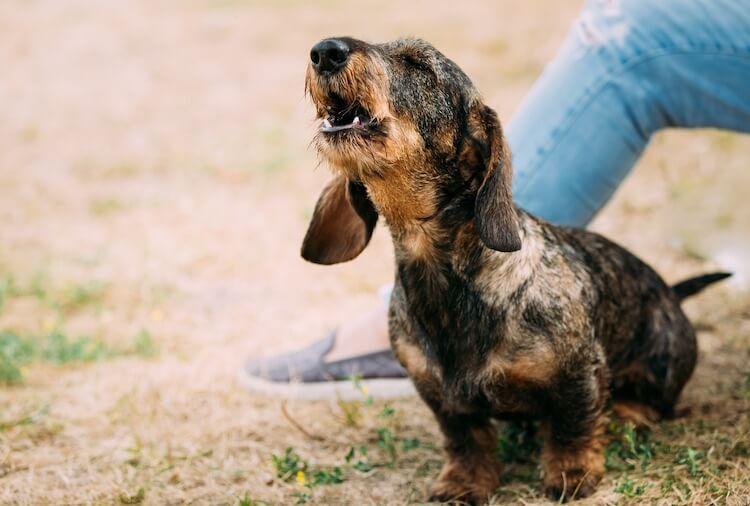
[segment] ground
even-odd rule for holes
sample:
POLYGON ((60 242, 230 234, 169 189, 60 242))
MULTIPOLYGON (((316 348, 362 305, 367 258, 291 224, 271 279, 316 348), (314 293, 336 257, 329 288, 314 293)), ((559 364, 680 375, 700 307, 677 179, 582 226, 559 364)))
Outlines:
MULTIPOLYGON (((542 1, 382 2, 216 0, 132 0, 127 2, 6 0, 0 6, 0 382, 0 503, 5 504, 387 504, 421 503, 442 462, 437 424, 419 400, 334 402, 287 402, 248 394, 235 380, 244 357, 293 349, 376 303, 374 292, 392 276, 392 253, 387 231, 380 227, 370 248, 358 260, 336 267, 313 266, 299 259, 299 244, 318 192, 329 175, 308 145, 313 133, 312 110, 302 92, 308 47, 325 35, 350 34, 373 41, 414 34, 432 41, 466 70, 504 121, 508 119, 562 39, 581 2, 575 0, 542 1)), ((632 175, 593 227, 634 250, 672 281, 719 268, 737 271, 734 281, 712 288, 686 305, 699 330, 700 364, 681 401, 682 417, 641 435, 613 424, 607 474, 596 495, 581 504, 750 504, 750 300, 748 270, 750 211, 744 193, 749 187, 750 138, 736 134, 697 131, 659 133, 632 175)), ((512 462, 495 503, 541 504, 534 446, 513 426, 504 428, 498 457, 512 462)))

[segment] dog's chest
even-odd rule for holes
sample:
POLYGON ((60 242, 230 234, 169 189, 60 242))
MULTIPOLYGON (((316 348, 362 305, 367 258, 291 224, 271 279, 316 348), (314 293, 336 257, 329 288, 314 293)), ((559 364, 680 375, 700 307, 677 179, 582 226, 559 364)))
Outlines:
POLYGON ((457 413, 489 412, 496 416, 511 415, 533 415, 541 410, 540 404, 556 371, 552 354, 542 350, 516 356, 510 359, 498 353, 491 353, 482 361, 472 366, 462 367, 447 374, 446 368, 440 363, 429 359, 425 351, 418 343, 406 337, 393 340, 394 353, 405 368, 420 392, 428 401, 438 403, 442 409, 457 413))
POLYGON ((433 399, 445 408, 455 412, 491 411, 496 412, 527 413, 533 410, 534 399, 526 395, 548 383, 554 368, 554 355, 544 343, 528 337, 517 321, 518 308, 509 303, 491 303, 486 300, 486 290, 449 268, 437 275, 429 269, 403 264, 399 266, 396 286, 391 303, 392 316, 391 329, 394 351, 424 397, 433 399), (524 346, 518 346, 520 332, 524 332, 524 346))

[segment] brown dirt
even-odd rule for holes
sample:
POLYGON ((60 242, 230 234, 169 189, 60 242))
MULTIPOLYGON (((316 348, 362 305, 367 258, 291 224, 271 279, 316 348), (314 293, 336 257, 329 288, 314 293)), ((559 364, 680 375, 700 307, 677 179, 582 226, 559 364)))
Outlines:
MULTIPOLYGON (((307 146, 312 134, 312 110, 303 97, 302 83, 308 46, 325 35, 348 33, 373 41, 414 34, 434 42, 467 71, 506 121, 559 43, 581 2, 491 1, 385 3, 220 0, 97 2, 93 0, 7 0, 0 5, 0 274, 27 283, 40 278, 52 288, 96 281, 107 287, 101 300, 66 312, 60 324, 70 335, 93 335, 114 346, 128 342, 143 328, 153 335, 160 352, 156 359, 134 356, 63 367, 37 362, 26 369, 24 385, 0 389, 0 504, 107 504, 140 499, 146 504, 235 504, 243 496, 289 505, 302 487, 277 480, 269 456, 291 446, 312 463, 340 463, 349 445, 372 444, 381 404, 361 407, 360 425, 345 425, 337 403, 289 403, 289 414, 324 441, 312 440, 291 426, 276 400, 248 395, 234 380, 244 357, 292 349, 373 304, 375 290, 391 277, 392 259, 387 232, 380 227, 369 250, 351 264, 324 268, 303 263, 297 252, 312 205, 328 174, 307 146), (46 405, 47 409, 29 423, 14 423, 46 405)), ((635 172, 594 226, 637 252, 671 280, 721 266, 739 271, 738 281, 715 288, 687 305, 700 330, 701 363, 682 400, 689 417, 657 428, 654 437, 706 452, 704 476, 690 479, 681 463, 665 467, 685 487, 661 493, 664 476, 634 472, 632 478, 653 484, 635 499, 613 491, 622 474, 609 474, 590 503, 750 504, 749 459, 736 445, 749 440, 750 298, 747 293, 750 213, 746 198, 750 137, 705 131, 659 134, 635 172)), ((346 483, 314 489, 311 504, 399 504, 421 501, 439 468, 441 453, 432 447, 404 453, 394 468, 384 467, 364 475, 348 471, 346 483)), ((48 332, 59 314, 29 295, 9 298, 0 309, 0 330, 34 333, 48 332)), ((435 422, 418 400, 395 402, 397 434, 439 446, 435 422)), ((510 484, 497 502, 539 503, 538 482, 510 484)))

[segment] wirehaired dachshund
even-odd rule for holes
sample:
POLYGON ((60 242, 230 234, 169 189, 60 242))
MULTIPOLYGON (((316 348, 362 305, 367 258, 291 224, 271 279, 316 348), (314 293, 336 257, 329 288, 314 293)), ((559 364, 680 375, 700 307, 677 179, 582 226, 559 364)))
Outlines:
POLYGON ((719 273, 668 286, 652 268, 618 245, 595 233, 552 225, 514 206, 511 193, 511 157, 496 113, 484 103, 470 80, 455 63, 422 40, 404 39, 377 45, 344 37, 321 40, 311 50, 305 86, 321 123, 313 142, 321 159, 332 168, 336 176, 322 191, 302 246, 302 257, 312 262, 329 265, 354 259, 366 246, 380 215, 386 220, 395 246, 396 278, 388 315, 392 351, 410 375, 420 395, 434 413, 445 436, 446 462, 432 488, 432 499, 482 502, 492 495, 500 483, 501 470, 495 456, 497 434, 492 419, 538 419, 544 441, 542 460, 544 491, 550 498, 567 500, 591 494, 604 474, 605 412, 610 405, 624 417, 640 424, 673 416, 677 399, 696 365, 696 333, 680 307, 681 300, 729 274, 719 273))

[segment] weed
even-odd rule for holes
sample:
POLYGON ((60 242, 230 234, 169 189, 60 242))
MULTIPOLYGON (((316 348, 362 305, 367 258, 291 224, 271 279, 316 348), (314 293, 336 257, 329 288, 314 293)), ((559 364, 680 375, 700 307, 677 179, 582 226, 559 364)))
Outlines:
POLYGON ((272 460, 276 473, 277 477, 285 481, 289 481, 296 476, 298 472, 305 472, 308 466, 307 462, 303 461, 298 454, 294 452, 292 448, 288 446, 283 455, 272 455, 272 460))
POLYGON ((384 451, 388 455, 389 459, 388 465, 391 467, 395 464, 397 454, 396 443, 396 437, 390 429, 385 427, 379 427, 377 430, 377 434, 378 438, 375 444, 384 451))
POLYGON ((377 466, 370 462, 368 455, 368 450, 366 446, 362 445, 358 449, 361 458, 354 461, 357 451, 354 447, 350 447, 345 457, 345 463, 357 471, 364 473, 369 472, 377 466))
POLYGON ((393 418, 395 414, 395 409, 387 403, 385 403, 379 414, 380 418, 388 420, 393 418))
POLYGON ((346 401, 341 398, 337 399, 337 403, 343 415, 343 421, 344 425, 352 427, 359 426, 362 416, 362 414, 359 403, 355 401, 346 401))
POLYGON ((660 490, 662 494, 666 494, 672 491, 674 487, 674 477, 670 476, 670 477, 662 481, 662 482, 660 486, 660 490))
POLYGON ((750 445, 744 441, 740 441, 733 445, 732 450, 732 454, 736 456, 743 457, 750 457, 750 445))
POLYGON ((315 471, 312 475, 313 477, 310 486, 340 484, 344 482, 344 478, 342 477, 341 468, 335 465, 331 470, 323 470, 323 469, 315 471))
POLYGON ((15 334, 7 332, 0 332, 0 383, 8 385, 17 384, 22 382, 22 372, 21 368, 31 360, 35 355, 36 350, 33 342, 22 338, 15 334))
POLYGON ((152 358, 158 356, 158 349, 152 336, 146 329, 141 329, 136 336, 134 340, 133 351, 136 355, 147 358, 152 358))
POLYGON ((136 504, 140 504, 144 501, 145 497, 145 491, 143 487, 140 487, 135 494, 123 493, 119 495, 119 500, 121 504, 131 505, 136 504))
POLYGON ((699 477, 702 473, 700 467, 699 460, 705 459, 705 452, 698 451, 691 447, 687 447, 685 448, 680 448, 674 458, 673 463, 686 466, 689 474, 692 477, 699 477))
MULTIPOLYGON (((373 462, 370 458, 368 445, 350 446, 344 455, 343 465, 335 465, 331 467, 311 466, 296 453, 291 447, 286 449, 283 454, 272 455, 272 461, 278 478, 286 482, 292 482, 295 478, 298 485, 309 490, 293 493, 298 503, 303 504, 312 499, 312 490, 319 486, 343 484, 346 479, 344 469, 351 469, 360 473, 368 473, 379 466, 395 467, 399 449, 404 452, 425 446, 418 438, 409 438, 399 439, 392 428, 385 426, 376 427, 376 435, 375 446, 386 454, 387 460, 379 462, 373 462)), ((386 422, 392 422, 396 416, 396 410, 386 402, 377 413, 378 418, 386 422)), ((339 405, 357 413, 357 417, 361 416, 361 409, 354 404, 339 400, 339 405)))
POLYGON ((88 305, 100 302, 103 298, 106 292, 106 287, 102 282, 96 282, 78 283, 70 283, 64 286, 58 291, 50 294, 48 302, 54 308, 66 313, 74 311, 88 305))
POLYGON ((18 296, 30 296, 40 300, 46 299, 48 292, 48 284, 47 277, 42 273, 38 273, 33 276, 26 289, 19 289, 17 293, 18 296))
POLYGON ((56 331, 41 339, 39 344, 40 358, 59 365, 71 362, 88 362, 110 357, 119 354, 117 350, 107 347, 103 342, 84 336, 76 338, 71 338, 61 333, 56 331))
POLYGON ((363 376, 361 373, 357 373, 350 378, 354 386, 365 398, 364 405, 369 407, 374 404, 374 399, 369 393, 367 386, 363 382, 363 376))
POLYGON ((415 449, 420 448, 422 445, 418 438, 406 438, 401 441, 402 445, 401 446, 402 451, 406 452, 415 449))
POLYGON ((617 493, 622 494, 630 498, 640 496, 644 494, 646 490, 646 485, 636 483, 636 482, 626 476, 623 481, 616 483, 614 490, 617 493))
POLYGON ((0 308, 2 308, 4 302, 8 299, 17 295, 18 293, 14 277, 7 275, 0 279, 0 308))
MULTIPOLYGON (((290 448, 286 448, 284 454, 280 455, 272 455, 272 461, 275 468, 277 477, 286 482, 290 482, 294 478, 298 485, 307 489, 306 491, 296 492, 292 495, 296 498, 298 504, 303 504, 308 502, 312 497, 311 492, 315 487, 329 485, 338 485, 345 481, 341 467, 335 466, 330 468, 318 467, 314 469, 296 453, 290 448)), ((353 448, 350 450, 344 458, 348 464, 354 454, 353 448)))
POLYGON ((303 491, 305 492, 297 492, 292 495, 297 499, 296 503, 299 504, 305 504, 309 502, 312 497, 311 493, 307 491, 303 491))
POLYGON ((12 276, 6 276, 0 280, 0 306, 6 299, 26 297, 36 299, 55 311, 59 314, 67 314, 79 310, 86 306, 99 303, 104 299, 107 291, 107 285, 99 281, 71 282, 61 285, 53 285, 44 273, 37 273, 26 283, 20 283, 12 276))
POLYGON ((609 425, 609 431, 614 437, 606 449, 605 454, 605 465, 608 470, 623 471, 632 471, 637 467, 644 472, 652 461, 657 451, 659 444, 651 440, 650 432, 638 432, 631 423, 620 426, 613 422, 609 425))
POLYGON ((238 501, 237 506, 270 506, 270 503, 266 501, 251 498, 246 492, 243 497, 239 498, 238 501))

